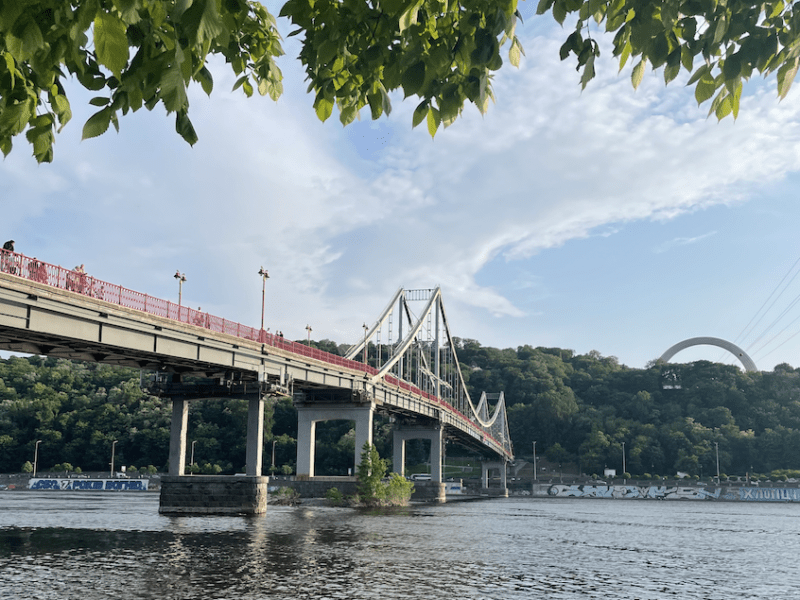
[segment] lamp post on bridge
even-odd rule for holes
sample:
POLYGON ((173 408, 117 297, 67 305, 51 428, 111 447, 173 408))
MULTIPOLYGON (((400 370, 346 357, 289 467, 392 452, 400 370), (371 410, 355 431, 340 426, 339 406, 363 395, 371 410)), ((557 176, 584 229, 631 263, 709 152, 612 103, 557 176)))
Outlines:
POLYGON ((35 445, 34 461, 33 466, 33 477, 36 477, 38 462, 38 448, 39 446, 42 442, 42 440, 36 440, 35 445))
POLYGON ((537 480, 537 469, 536 448, 536 441, 533 441, 533 479, 535 483, 537 480))
POLYGON ((265 285, 266 281, 269 277, 268 270, 267 272, 262 265, 258 273, 262 278, 262 296, 261 319, 261 325, 260 329, 263 333, 264 327, 265 301, 265 285))
POLYGON ((721 483, 720 482, 720 476, 719 455, 719 443, 714 441, 716 453, 716 464, 717 480, 717 484, 721 483))
POLYGON ((367 351, 368 353, 367 337, 368 327, 365 322, 362 326, 364 330, 364 341, 363 362, 366 367, 368 361, 368 356, 367 351))
POLYGON ((310 334, 312 331, 312 330, 311 326, 307 324, 308 325, 304 328, 307 330, 307 344, 310 348, 310 334))
POLYGON ((111 461, 110 464, 110 477, 114 479, 114 473, 115 451, 115 447, 118 441, 114 440, 112 443, 111 461))
POLYGON ((178 306, 181 307, 182 301, 182 285, 187 279, 185 275, 178 270, 177 269, 174 278, 179 282, 179 291, 178 306))

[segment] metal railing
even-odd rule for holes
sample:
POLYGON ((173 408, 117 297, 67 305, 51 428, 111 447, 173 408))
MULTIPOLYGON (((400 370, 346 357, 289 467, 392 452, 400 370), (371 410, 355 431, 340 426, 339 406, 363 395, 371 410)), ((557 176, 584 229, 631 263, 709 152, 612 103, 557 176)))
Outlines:
MULTIPOLYGON (((79 270, 71 270, 6 250, 0 250, 0 272, 8 274, 131 309, 259 343, 333 365, 374 375, 378 374, 378 369, 358 361, 351 360, 296 342, 285 340, 282 335, 277 335, 171 302, 100 280, 79 270)), ((388 384, 396 386, 409 393, 421 396, 434 403, 441 405, 481 431, 483 435, 502 447, 492 436, 448 403, 403 380, 388 375, 383 378, 388 384)))

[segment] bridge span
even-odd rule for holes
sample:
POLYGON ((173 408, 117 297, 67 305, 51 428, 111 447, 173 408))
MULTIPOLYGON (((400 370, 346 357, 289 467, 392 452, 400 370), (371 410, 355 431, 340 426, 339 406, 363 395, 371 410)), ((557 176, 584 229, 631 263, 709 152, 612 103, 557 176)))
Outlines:
POLYGON ((135 367, 143 371, 143 386, 151 393, 171 398, 173 408, 169 460, 169 476, 181 480, 185 472, 189 402, 202 398, 241 398, 249 401, 246 476, 261 479, 263 455, 263 413, 266 398, 291 394, 298 411, 297 478, 314 478, 315 423, 333 418, 356 421, 356 466, 364 443, 372 441, 372 418, 376 411, 395 417, 393 468, 403 474, 405 440, 420 438, 431 440, 432 480, 441 482, 442 446, 447 438, 495 460, 485 462, 484 481, 490 465, 502 467, 513 458, 503 394, 484 394, 475 405, 466 390, 439 289, 399 290, 375 323, 365 329, 365 336, 342 357, 251 327, 131 290, 12 252, 0 254, 0 349, 4 350, 135 367))

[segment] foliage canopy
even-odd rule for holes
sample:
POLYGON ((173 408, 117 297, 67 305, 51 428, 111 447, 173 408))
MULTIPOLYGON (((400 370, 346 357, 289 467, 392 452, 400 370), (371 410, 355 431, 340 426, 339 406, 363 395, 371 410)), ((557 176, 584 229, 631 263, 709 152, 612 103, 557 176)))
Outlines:
MULTIPOLYGON (((214 82, 206 63, 213 54, 223 58, 238 78, 234 86, 250 97, 256 91, 276 99, 282 94, 282 74, 275 61, 283 52, 274 16, 260 3, 250 0, 0 0, 0 150, 8 156, 14 137, 24 133, 38 162, 52 162, 54 136, 73 116, 63 83, 72 76, 86 89, 97 93, 89 102, 99 109, 83 126, 83 139, 105 134, 111 124, 118 130, 120 114, 162 104, 168 113, 175 113, 177 132, 191 145, 198 139, 189 117, 187 87, 194 82, 210 95, 214 82)), ((366 106, 373 120, 392 111, 388 93, 396 89, 419 100, 412 119, 414 127, 425 121, 431 136, 454 121, 468 102, 485 112, 492 97, 491 75, 502 66, 501 46, 507 43, 507 61, 518 66, 523 50, 514 30, 519 16, 516 0, 287 0, 279 12, 296 27, 289 35, 302 35, 300 58, 306 70, 317 116, 326 121, 337 105, 341 122, 349 125, 366 106)), ((577 16, 577 23, 560 50, 562 60, 574 53, 584 88, 595 75, 595 60, 601 53, 591 28, 614 33, 613 52, 622 68, 633 58, 632 83, 637 88, 648 64, 663 69, 666 83, 672 81, 683 68, 690 73, 698 104, 713 98, 710 112, 721 118, 738 114, 742 85, 754 72, 777 75, 779 97, 785 97, 798 70, 800 9, 783 1, 751 2, 720 0, 538 0, 537 13, 550 13, 560 23, 577 16)))

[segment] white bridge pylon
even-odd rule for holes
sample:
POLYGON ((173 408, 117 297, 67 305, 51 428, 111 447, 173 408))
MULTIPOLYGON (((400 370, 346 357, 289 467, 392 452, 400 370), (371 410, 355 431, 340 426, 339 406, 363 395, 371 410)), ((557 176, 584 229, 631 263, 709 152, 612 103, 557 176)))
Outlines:
POLYGON ((409 290, 400 288, 373 325, 365 330, 365 336, 347 351, 345 358, 356 361, 360 355, 361 360, 377 369, 377 373, 371 376, 369 383, 404 381, 437 398, 502 444, 507 457, 513 456, 503 393, 491 394, 483 392, 477 406, 472 402, 464 381, 443 303, 441 289, 437 288, 409 290), (424 305, 420 311, 412 311, 412 303, 424 305), (491 410, 490 401, 495 405, 491 410))

